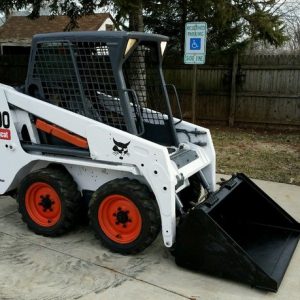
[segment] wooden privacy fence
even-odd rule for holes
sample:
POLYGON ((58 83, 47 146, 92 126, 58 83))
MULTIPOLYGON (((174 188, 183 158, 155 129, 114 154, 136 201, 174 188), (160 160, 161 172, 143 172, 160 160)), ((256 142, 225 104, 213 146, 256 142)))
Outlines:
MULTIPOLYGON (((252 56, 243 56, 227 57, 223 56, 218 58, 208 57, 206 65, 198 65, 197 72, 196 116, 198 121, 205 120, 218 121, 234 124, 277 125, 300 126, 300 56, 290 55, 275 56, 270 55, 252 56)), ((165 69, 165 76, 168 83, 176 84, 181 101, 184 114, 188 119, 191 115, 191 93, 193 78, 192 66, 183 65, 171 65, 166 62, 165 69)))
MULTIPOLYGON (((197 83, 196 110, 197 122, 207 120, 233 124, 280 125, 296 126, 300 129, 300 56, 287 55, 283 56, 243 56, 229 57, 230 56, 214 57, 207 57, 207 64, 197 66, 197 83)), ((183 112, 186 119, 191 118, 191 102, 193 75, 192 66, 177 64, 173 60, 172 65, 166 61, 164 68, 166 82, 174 84, 177 88, 183 112)), ((27 70, 28 56, 0 56, 0 82, 11 85, 19 85, 24 84, 27 70)), ((177 107, 174 99, 171 96, 173 109, 175 112, 177 107)), ((178 62, 183 60, 179 57, 178 62)))

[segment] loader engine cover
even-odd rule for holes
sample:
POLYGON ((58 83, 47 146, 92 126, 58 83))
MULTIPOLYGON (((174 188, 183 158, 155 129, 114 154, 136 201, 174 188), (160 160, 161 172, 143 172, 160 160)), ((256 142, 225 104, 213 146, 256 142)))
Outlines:
POLYGON ((210 195, 207 200, 197 206, 183 218, 178 227, 175 251, 176 263, 181 266, 213 275, 247 283, 258 288, 273 291, 277 291, 287 268, 290 260, 297 245, 300 233, 300 225, 247 177, 243 174, 237 174, 230 179, 220 190, 210 195))

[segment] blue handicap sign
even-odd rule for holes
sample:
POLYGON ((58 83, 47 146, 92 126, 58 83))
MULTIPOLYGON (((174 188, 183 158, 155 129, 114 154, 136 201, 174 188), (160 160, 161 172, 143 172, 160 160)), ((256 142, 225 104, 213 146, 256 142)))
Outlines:
POLYGON ((201 38, 190 38, 190 50, 200 50, 201 48, 201 38))

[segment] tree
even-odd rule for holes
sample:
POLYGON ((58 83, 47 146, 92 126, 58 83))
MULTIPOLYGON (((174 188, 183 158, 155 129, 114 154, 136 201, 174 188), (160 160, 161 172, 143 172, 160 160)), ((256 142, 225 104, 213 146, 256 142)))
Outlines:
POLYGON ((117 27, 121 25, 127 30, 143 31, 145 26, 146 31, 167 35, 171 37, 170 48, 173 52, 183 54, 184 48, 184 26, 187 21, 206 21, 208 25, 208 39, 207 48, 209 52, 229 50, 233 50, 237 48, 243 48, 251 42, 260 40, 265 41, 274 46, 280 46, 286 39, 284 32, 283 22, 278 9, 282 0, 202 0, 152 0, 148 1, 138 0, 125 1, 127 0, 79 0, 75 1, 65 0, 53 0, 49 1, 39 0, 20 1, 2 0, 0 3, 0 10, 7 11, 29 7, 31 11, 30 17, 35 18, 39 16, 40 8, 44 5, 49 5, 50 11, 52 16, 60 14, 67 15, 70 19, 70 23, 65 30, 71 30, 77 26, 77 21, 81 16, 92 13, 99 8, 108 7, 114 11, 115 18, 117 27))
POLYGON ((287 51, 295 52, 299 52, 300 54, 300 3, 298 2, 288 2, 282 7, 281 8, 281 12, 280 12, 285 21, 286 25, 286 33, 289 37, 289 39, 286 44, 285 47, 287 51))
MULTIPOLYGON (((145 5, 142 0, 134 0, 130 1, 122 0, 118 0, 116 1, 112 1, 111 5, 112 4, 115 10, 116 14, 116 20, 119 25, 121 25, 130 31, 144 31, 143 13, 143 9, 145 5), (124 25, 128 19, 128 26, 124 25)), ((144 2, 147 3, 147 1, 144 2)))
POLYGON ((23 8, 24 6, 24 4, 28 4, 27 1, 5 0, 1 0, 0 5, 0 12, 4 12, 3 13, 6 20, 10 15, 12 10, 18 10, 23 8))
POLYGON ((69 16, 70 22, 65 30, 71 30, 77 27, 77 20, 82 16, 88 14, 93 14, 96 8, 105 6, 108 1, 104 0, 97 1, 89 0, 79 0, 75 1, 63 0, 53 0, 49 1, 43 0, 1 0, 0 5, 0 12, 2 11, 7 18, 13 10, 14 11, 24 9, 30 11, 29 18, 34 19, 39 17, 40 11, 42 7, 49 7, 51 16, 49 17, 53 17, 56 15, 64 15, 69 16))
POLYGON ((184 24, 188 21, 206 21, 208 25, 208 33, 207 48, 208 52, 235 50, 237 48, 245 48, 250 42, 260 40, 265 41, 274 46, 280 46, 286 41, 286 37, 284 33, 284 26, 282 18, 276 8, 281 0, 263 0, 259 1, 251 0, 204 0, 200 1, 194 0, 173 1, 169 0, 156 1, 157 9, 151 11, 147 11, 144 18, 145 28, 148 30, 156 33, 165 34, 171 37, 171 48, 175 53, 179 50, 183 55, 184 39, 184 24))
POLYGON ((293 1, 287 0, 283 0, 272 7, 273 13, 277 12, 276 13, 283 21, 285 25, 284 32, 288 39, 282 46, 278 47, 273 46, 268 43, 264 42, 260 40, 251 43, 247 50, 248 53, 271 54, 281 54, 300 53, 300 2, 293 1))
POLYGON ((144 31, 143 18, 143 10, 144 4, 142 0, 133 0, 129 1, 123 0, 118 0, 114 1, 110 0, 79 0, 75 1, 65 0, 53 0, 49 1, 41 0, 23 0, 19 1, 1 0, 0 5, 0 9, 5 15, 7 19, 11 11, 23 9, 27 9, 31 12, 28 17, 33 19, 39 17, 40 9, 45 6, 49 6, 51 17, 55 17, 57 15, 65 15, 69 17, 70 21, 65 30, 67 31, 72 30, 78 26, 77 22, 79 18, 85 15, 93 14, 99 8, 107 7, 113 11, 115 16, 117 29, 121 26, 129 30, 138 31, 144 31), (129 26, 125 25, 129 19, 129 26))

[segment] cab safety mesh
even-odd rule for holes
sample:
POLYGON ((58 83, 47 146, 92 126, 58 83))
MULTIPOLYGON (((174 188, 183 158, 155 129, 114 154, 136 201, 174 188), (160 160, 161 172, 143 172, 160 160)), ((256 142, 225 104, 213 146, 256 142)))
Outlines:
MULTIPOLYGON (((141 42, 136 48, 123 65, 123 72, 127 87, 131 89, 135 90, 142 113, 143 121, 153 124, 159 124, 163 125, 167 119, 167 110, 165 96, 162 83, 158 59, 159 59, 157 51, 157 43, 153 43, 141 42)), ((130 96, 133 97, 132 93, 130 96)))
POLYGON ((91 118, 117 128, 126 130, 126 125, 122 111, 118 92, 112 68, 107 45, 101 42, 78 42, 58 41, 56 42, 42 42, 38 44, 33 71, 33 79, 39 81, 42 87, 44 95, 40 96, 43 100, 74 112, 91 118))

